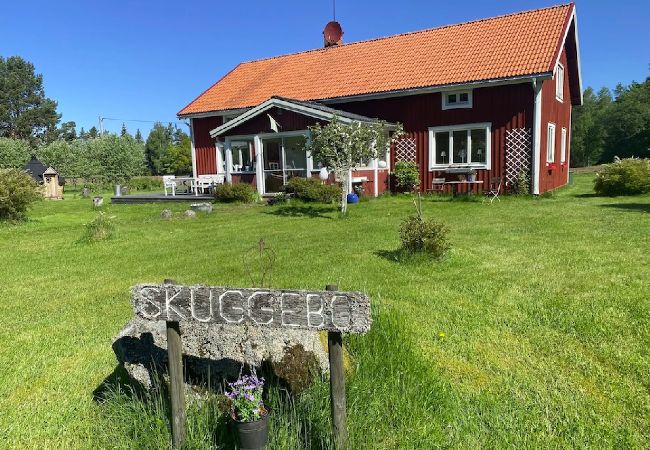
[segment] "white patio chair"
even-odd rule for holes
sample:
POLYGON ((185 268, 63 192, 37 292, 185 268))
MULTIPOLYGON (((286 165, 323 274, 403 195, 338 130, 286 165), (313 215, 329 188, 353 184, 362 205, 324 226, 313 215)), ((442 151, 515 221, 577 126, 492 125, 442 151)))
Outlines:
POLYGON ((484 191, 484 197, 483 201, 489 200, 491 205, 495 199, 501 202, 499 197, 501 189, 502 179, 501 177, 492 177, 490 180, 489 190, 484 191))
POLYGON ((175 175, 166 175, 162 177, 164 186, 164 192, 166 197, 168 195, 167 190, 171 188, 172 194, 172 196, 175 196, 175 192, 177 184, 175 180, 175 175))

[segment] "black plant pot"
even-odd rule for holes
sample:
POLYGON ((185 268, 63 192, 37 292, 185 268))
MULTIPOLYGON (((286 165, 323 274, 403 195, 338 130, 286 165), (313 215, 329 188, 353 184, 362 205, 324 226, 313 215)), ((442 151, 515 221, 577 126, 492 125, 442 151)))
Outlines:
POLYGON ((234 421, 240 444, 240 448, 243 450, 261 450, 265 448, 268 440, 268 418, 269 414, 267 414, 258 420, 253 422, 244 422, 234 421))

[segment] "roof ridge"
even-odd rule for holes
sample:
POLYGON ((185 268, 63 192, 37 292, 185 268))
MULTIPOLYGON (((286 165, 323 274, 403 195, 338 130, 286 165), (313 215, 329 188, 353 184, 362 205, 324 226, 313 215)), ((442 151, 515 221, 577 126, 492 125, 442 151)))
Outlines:
POLYGON ((552 9, 575 6, 575 2, 570 2, 544 7, 503 14, 486 18, 477 19, 451 24, 442 25, 424 29, 394 34, 395 35, 383 36, 377 37, 335 46, 305 50, 268 57, 264 57, 241 62, 237 65, 245 65, 262 61, 266 61, 305 54, 330 51, 351 46, 388 39, 416 34, 429 32, 453 27, 466 25, 500 19, 507 17, 512 17, 525 14, 552 9))

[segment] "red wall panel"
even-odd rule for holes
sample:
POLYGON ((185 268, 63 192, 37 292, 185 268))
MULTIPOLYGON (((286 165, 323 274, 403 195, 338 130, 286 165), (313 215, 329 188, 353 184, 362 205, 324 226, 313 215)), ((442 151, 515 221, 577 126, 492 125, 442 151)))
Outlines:
MULTIPOLYGON (((498 176, 505 180, 505 131, 514 128, 532 128, 533 100, 533 90, 530 82, 473 89, 473 108, 442 110, 442 93, 435 93, 373 100, 341 103, 330 106, 371 117, 376 117, 392 122, 400 122, 404 127, 406 135, 415 139, 417 160, 420 167, 421 189, 425 190, 431 186, 433 177, 442 177, 445 173, 429 171, 429 142, 428 128, 432 127, 487 122, 491 123, 492 139, 491 170, 477 170, 477 180, 485 181, 483 185, 475 185, 468 187, 477 191, 487 188, 491 177, 498 176)), ((391 155, 391 167, 394 167, 394 155, 391 155)), ((461 186, 461 191, 467 189, 467 186, 461 186)))
POLYGON ((215 140, 210 136, 209 132, 213 129, 222 124, 222 120, 221 116, 212 116, 214 117, 198 118, 192 119, 193 131, 193 136, 196 156, 197 174, 216 174, 216 149, 215 140))

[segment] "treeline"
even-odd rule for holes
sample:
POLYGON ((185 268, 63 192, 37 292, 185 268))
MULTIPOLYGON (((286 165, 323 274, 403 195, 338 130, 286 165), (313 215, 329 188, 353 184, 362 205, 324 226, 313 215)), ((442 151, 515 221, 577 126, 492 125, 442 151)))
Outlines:
POLYGON ((121 134, 101 133, 95 127, 77 132, 75 121, 60 123, 61 116, 57 111, 57 102, 45 96, 42 75, 36 73, 32 64, 17 56, 6 58, 0 57, 0 168, 22 168, 34 154, 45 164, 53 167, 65 178, 81 179, 86 183, 111 183, 123 181, 138 175, 191 174, 191 147, 189 135, 172 124, 165 126, 161 123, 155 123, 145 143, 139 128, 133 137, 123 123, 121 134))
POLYGON ((571 141, 571 166, 578 167, 612 162, 615 157, 624 158, 631 157, 650 158, 650 76, 642 83, 634 82, 627 86, 619 85, 612 91, 604 87, 597 92, 590 87, 585 90, 583 105, 573 109, 571 141))

